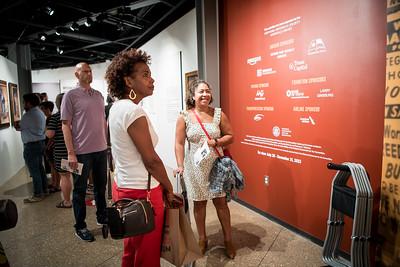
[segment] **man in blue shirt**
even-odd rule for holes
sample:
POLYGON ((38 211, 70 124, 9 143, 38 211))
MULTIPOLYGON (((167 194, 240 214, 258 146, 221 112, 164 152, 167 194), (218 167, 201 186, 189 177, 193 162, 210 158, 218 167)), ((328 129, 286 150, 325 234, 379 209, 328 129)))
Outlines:
POLYGON ((40 100, 36 94, 31 93, 23 95, 25 113, 23 115, 20 122, 15 124, 16 130, 21 131, 21 137, 24 144, 24 149, 23 154, 25 162, 28 168, 33 181, 33 196, 26 199, 24 199, 24 203, 32 203, 41 201, 48 192, 47 185, 47 179, 43 164, 43 154, 45 147, 45 135, 46 119, 44 114, 38 107, 40 100))

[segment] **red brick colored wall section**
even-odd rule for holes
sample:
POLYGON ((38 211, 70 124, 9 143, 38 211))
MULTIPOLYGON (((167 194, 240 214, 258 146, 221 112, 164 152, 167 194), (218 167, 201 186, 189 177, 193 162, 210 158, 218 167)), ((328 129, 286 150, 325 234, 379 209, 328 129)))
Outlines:
MULTIPOLYGON (((378 208, 382 158, 385 79, 386 1, 364 0, 315 1, 265 0, 242 1, 238 0, 224 0, 220 7, 221 106, 231 120, 235 133, 235 144, 230 148, 246 177, 246 189, 238 195, 241 200, 320 240, 325 240, 332 179, 336 172, 326 169, 327 162, 341 163, 346 161, 362 163, 370 174, 372 187, 375 193, 375 203, 378 208), (265 175, 269 180, 269 185, 265 185, 265 175)), ((348 251, 350 242, 349 236, 352 221, 348 220, 345 231, 344 249, 348 251)))

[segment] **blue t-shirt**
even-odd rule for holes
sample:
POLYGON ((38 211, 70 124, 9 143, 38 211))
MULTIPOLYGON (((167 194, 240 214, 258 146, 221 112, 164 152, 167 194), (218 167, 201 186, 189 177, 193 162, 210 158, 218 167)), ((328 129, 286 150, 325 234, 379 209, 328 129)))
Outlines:
POLYGON ((34 107, 22 115, 20 123, 21 137, 24 144, 31 142, 42 141, 40 140, 45 140, 46 118, 43 112, 38 107, 34 107))

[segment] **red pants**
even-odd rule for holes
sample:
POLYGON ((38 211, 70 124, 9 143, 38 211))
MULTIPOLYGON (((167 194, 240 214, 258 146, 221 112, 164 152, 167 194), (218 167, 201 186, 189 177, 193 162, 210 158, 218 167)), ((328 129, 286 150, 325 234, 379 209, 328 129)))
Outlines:
MULTIPOLYGON (((146 234, 124 239, 124 250, 122 260, 122 267, 160 267, 160 257, 161 243, 164 219, 164 207, 162 189, 161 185, 151 190, 151 194, 150 198, 155 214, 155 229, 151 232, 146 234)), ((130 198, 135 199, 142 198, 146 198, 147 194, 146 190, 134 189, 117 188, 115 181, 112 189, 113 201, 123 198, 130 198)))

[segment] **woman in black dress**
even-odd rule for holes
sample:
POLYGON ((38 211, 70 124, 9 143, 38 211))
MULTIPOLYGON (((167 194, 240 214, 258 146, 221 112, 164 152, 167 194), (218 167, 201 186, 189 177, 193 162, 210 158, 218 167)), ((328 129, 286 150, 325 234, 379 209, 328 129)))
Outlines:
POLYGON ((49 124, 47 128, 46 135, 50 138, 54 137, 54 155, 55 167, 61 178, 60 181, 60 185, 62 193, 63 200, 55 206, 58 208, 72 208, 71 195, 72 185, 70 173, 62 169, 61 168, 61 159, 68 159, 68 155, 64 140, 62 129, 62 123, 60 119, 60 108, 62 100, 64 93, 57 95, 56 100, 56 105, 58 109, 58 112, 52 115, 50 119, 49 124))

